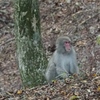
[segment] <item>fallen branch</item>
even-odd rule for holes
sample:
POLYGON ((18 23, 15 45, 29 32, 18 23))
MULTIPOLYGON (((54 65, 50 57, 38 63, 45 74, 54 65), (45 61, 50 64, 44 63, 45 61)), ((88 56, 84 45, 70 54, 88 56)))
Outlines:
POLYGON ((80 26, 88 21, 93 18, 99 14, 100 14, 100 12, 96 14, 92 16, 91 16, 87 19, 81 22, 78 26, 80 26))

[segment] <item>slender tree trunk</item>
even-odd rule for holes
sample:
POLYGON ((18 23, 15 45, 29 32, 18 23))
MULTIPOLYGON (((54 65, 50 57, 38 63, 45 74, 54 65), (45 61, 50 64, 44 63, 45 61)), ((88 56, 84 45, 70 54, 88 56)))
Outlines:
POLYGON ((40 29, 40 20, 39 9, 39 5, 38 0, 15 0, 15 22, 16 30, 15 34, 16 38, 17 50, 19 66, 20 74, 21 72, 22 81, 25 87, 32 87, 38 85, 43 84, 43 83, 45 79, 43 74, 45 70, 47 61, 43 50, 41 38, 40 29))

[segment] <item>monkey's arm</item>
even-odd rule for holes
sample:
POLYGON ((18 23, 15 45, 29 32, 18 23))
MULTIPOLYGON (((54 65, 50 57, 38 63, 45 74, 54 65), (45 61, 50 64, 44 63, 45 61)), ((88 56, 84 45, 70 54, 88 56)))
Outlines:
POLYGON ((49 61, 47 69, 45 75, 47 81, 50 82, 55 79, 57 75, 56 70, 56 65, 54 61, 54 58, 53 55, 49 61))
POLYGON ((74 52, 73 50, 74 54, 73 55, 75 56, 71 56, 74 58, 72 58, 72 62, 70 62, 70 73, 73 74, 79 74, 79 70, 77 62, 75 50, 74 52))
POLYGON ((56 77, 67 78, 68 77, 68 73, 69 67, 67 66, 66 68, 66 62, 65 64, 66 60, 66 56, 65 58, 62 54, 57 54, 56 58, 57 57, 56 59, 55 57, 56 68, 57 74, 58 76, 56 77))

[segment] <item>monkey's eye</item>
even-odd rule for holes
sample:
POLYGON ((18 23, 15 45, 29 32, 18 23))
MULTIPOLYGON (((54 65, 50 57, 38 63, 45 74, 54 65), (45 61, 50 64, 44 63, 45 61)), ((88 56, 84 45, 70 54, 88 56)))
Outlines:
POLYGON ((70 42, 68 41, 64 42, 67 44, 70 44, 70 42))

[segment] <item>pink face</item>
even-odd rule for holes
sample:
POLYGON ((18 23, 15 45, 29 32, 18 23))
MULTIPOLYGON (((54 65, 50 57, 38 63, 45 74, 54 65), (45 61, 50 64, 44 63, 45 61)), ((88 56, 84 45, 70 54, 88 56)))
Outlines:
POLYGON ((70 51, 71 50, 71 46, 70 42, 65 42, 64 44, 66 51, 70 51))

